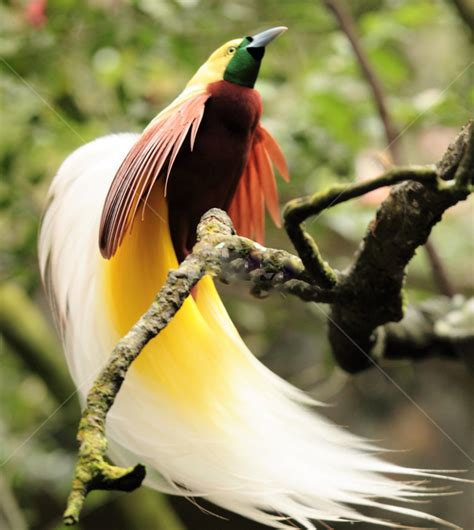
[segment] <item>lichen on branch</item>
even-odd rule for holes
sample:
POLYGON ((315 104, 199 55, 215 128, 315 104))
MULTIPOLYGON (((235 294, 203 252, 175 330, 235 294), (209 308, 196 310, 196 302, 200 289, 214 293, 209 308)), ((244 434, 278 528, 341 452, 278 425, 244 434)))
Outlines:
POLYGON ((465 200, 472 191, 474 174, 473 147, 474 128, 471 122, 463 129, 437 167, 434 177, 426 180, 412 179, 392 188, 390 195, 380 206, 363 239, 352 265, 340 278, 338 285, 340 299, 346 301, 342 304, 332 304, 328 324, 328 334, 333 354, 341 367, 352 373, 368 368, 373 365, 372 350, 378 342, 379 327, 389 322, 399 322, 403 317, 406 304, 403 289, 407 266, 418 248, 425 243, 434 226, 440 221, 445 211, 460 201, 465 200))
MULTIPOLYGON (((225 282, 247 281, 256 296, 274 290, 295 296, 304 301, 330 304, 329 338, 334 356, 341 366, 352 373, 362 370, 384 358, 394 358, 400 344, 415 359, 445 344, 451 357, 458 356, 460 342, 473 348, 474 330, 463 329, 461 341, 458 327, 451 324, 461 309, 450 305, 452 318, 445 319, 439 312, 446 300, 432 313, 422 308, 410 308, 402 321, 405 312, 403 290, 405 271, 417 248, 425 242, 431 230, 447 208, 466 198, 473 189, 474 173, 474 127, 468 123, 437 166, 394 168, 376 179, 347 186, 338 185, 322 192, 291 201, 284 209, 285 228, 297 251, 297 256, 282 250, 266 248, 251 240, 237 235, 227 214, 219 209, 211 209, 202 218, 197 230, 197 242, 192 251, 176 269, 170 271, 166 280, 149 309, 115 347, 106 365, 89 392, 78 430, 79 451, 72 488, 63 520, 68 525, 77 523, 86 497, 92 489, 113 489, 130 491, 141 485, 146 469, 140 464, 130 468, 115 467, 106 461, 107 443, 105 432, 106 417, 120 389, 130 365, 147 343, 167 326, 201 278, 208 274, 219 278, 225 282), (393 186, 390 196, 381 205, 367 231, 352 265, 344 272, 335 271, 323 258, 315 242, 303 228, 306 219, 334 206, 386 185, 393 186), (424 323, 416 332, 412 322, 424 323)), ((461 312, 465 322, 472 321, 472 304, 467 302, 461 312)))
POLYGON ((296 295, 307 301, 319 301, 327 303, 334 301, 333 293, 310 283, 309 278, 300 259, 284 251, 266 248, 248 239, 235 235, 230 219, 226 213, 213 208, 204 215, 197 229, 197 242, 192 251, 177 268, 169 272, 166 280, 149 309, 115 347, 107 363, 89 391, 78 431, 79 450, 72 487, 64 517, 65 524, 70 525, 77 523, 87 494, 94 489, 112 489, 131 491, 140 486, 145 476, 145 467, 139 464, 131 468, 122 468, 109 464, 105 459, 107 448, 105 429, 106 416, 114 402, 130 366, 148 342, 162 331, 175 315, 200 279, 207 274, 220 277, 228 281, 236 278, 250 282, 255 293, 272 288, 282 292, 296 295))

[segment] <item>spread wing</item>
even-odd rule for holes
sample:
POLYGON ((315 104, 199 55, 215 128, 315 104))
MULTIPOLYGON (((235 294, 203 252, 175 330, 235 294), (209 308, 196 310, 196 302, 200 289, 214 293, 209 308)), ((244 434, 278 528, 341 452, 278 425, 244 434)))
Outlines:
POLYGON ((289 171, 283 153, 275 140, 263 126, 259 125, 256 130, 253 143, 249 154, 249 158, 230 206, 229 213, 238 234, 254 239, 263 244, 265 232, 265 224, 264 220, 265 206, 277 227, 281 225, 278 195, 273 167, 274 165, 285 181, 289 181, 289 171))
POLYGON ((202 119, 209 94, 202 88, 198 90, 185 91, 168 107, 161 112, 147 127, 124 159, 115 176, 106 198, 101 218, 99 244, 102 255, 106 258, 110 258, 114 255, 131 225, 139 207, 142 205, 144 211, 149 194, 154 184, 162 172, 166 167, 166 184, 176 157, 189 133, 190 139, 190 149, 192 150, 198 129, 202 119))

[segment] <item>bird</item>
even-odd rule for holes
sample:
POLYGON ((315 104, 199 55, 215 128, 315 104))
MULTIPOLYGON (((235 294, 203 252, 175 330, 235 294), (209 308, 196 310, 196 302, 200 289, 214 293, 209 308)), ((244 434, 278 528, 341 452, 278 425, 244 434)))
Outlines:
MULTIPOLYGON (((142 133, 111 134, 83 145, 66 158, 52 181, 40 230, 39 251, 40 271, 64 347, 67 363, 82 403, 113 347, 147 309, 168 275, 192 250, 200 217, 212 207, 228 211, 237 232, 264 244, 265 209, 278 227, 280 218, 275 172, 288 181, 289 169, 278 143, 261 123, 262 101, 255 85, 266 47, 288 28, 281 26, 228 42, 218 48, 197 71, 180 94, 149 123, 142 133)), ((312 529, 333 522, 363 522, 398 528, 392 517, 409 516, 453 528, 457 526, 403 504, 434 493, 422 482, 439 474, 427 470, 407 468, 383 460, 378 446, 330 422, 319 411, 322 405, 272 372, 250 352, 228 314, 210 276, 203 277, 168 326, 147 344, 130 368, 107 418, 106 430, 111 460, 126 467, 142 461, 148 469, 144 484, 165 493, 203 499, 268 527, 312 529), (388 515, 369 515, 366 510, 377 508, 388 515)))

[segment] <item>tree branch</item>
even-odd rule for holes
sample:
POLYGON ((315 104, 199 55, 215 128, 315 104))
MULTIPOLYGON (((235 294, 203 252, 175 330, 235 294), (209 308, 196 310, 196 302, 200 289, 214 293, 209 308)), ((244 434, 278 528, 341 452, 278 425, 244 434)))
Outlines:
MULTIPOLYGON (((235 235, 230 219, 225 212, 213 208, 203 216, 197 230, 197 244, 177 269, 171 271, 152 305, 114 349, 109 360, 89 392, 78 431, 79 451, 72 488, 64 518, 66 524, 77 523, 87 493, 94 489, 114 489, 130 491, 141 485, 145 475, 145 468, 139 464, 132 468, 121 468, 105 462, 107 442, 105 434, 105 420, 131 364, 148 342, 162 331, 175 315, 199 280, 208 273, 226 282, 244 280, 250 283, 252 293, 258 296, 272 289, 294 295, 304 300, 331 304, 329 337, 335 358, 348 371, 355 372, 367 367, 380 357, 394 357, 395 345, 421 341, 410 329, 410 322, 380 326, 403 318, 403 285, 405 270, 417 247, 425 242, 431 230, 446 209, 466 197, 472 190, 474 169, 472 148, 474 134, 472 124, 467 124, 437 168, 429 167, 395 168, 373 181, 358 183, 348 187, 335 186, 328 191, 293 201, 285 208, 285 225, 302 259, 285 251, 266 248, 246 238, 235 235), (316 245, 308 249, 302 224, 307 217, 384 185, 399 183, 379 209, 367 232, 354 262, 347 272, 337 274, 322 260, 316 245)), ((433 317, 424 333, 424 345, 429 342, 428 337, 441 337, 438 319, 433 317)), ((465 335, 472 338, 474 332, 465 335)))
POLYGON ((112 489, 131 491, 140 486, 145 476, 145 468, 139 464, 132 468, 120 468, 106 462, 107 441, 105 434, 105 420, 131 364, 150 340, 161 332, 172 319, 199 280, 206 274, 218 276, 227 281, 234 277, 251 282, 255 295, 274 287, 281 292, 294 294, 307 301, 319 301, 327 303, 334 301, 334 294, 309 283, 307 275, 300 259, 282 250, 267 249, 248 239, 235 235, 230 219, 224 211, 213 209, 204 215, 198 227, 196 244, 192 251, 177 269, 169 271, 167 279, 150 308, 115 347, 109 360, 89 392, 78 430, 79 450, 72 487, 64 517, 65 525, 77 524, 87 494, 93 489, 112 489))
POLYGON ((347 36, 355 55, 360 68, 372 93, 373 99, 384 128, 385 135, 387 143, 387 148, 390 152, 394 162, 399 163, 399 157, 397 145, 398 132, 389 113, 382 85, 365 52, 361 44, 354 21, 351 15, 343 6, 339 0, 325 0, 325 4, 335 17, 343 33, 347 36))
POLYGON ((474 42, 474 9, 471 2, 464 0, 451 0, 451 2, 454 6, 461 20, 464 24, 469 33, 470 38, 471 42, 474 42))
POLYGON ((386 359, 406 359, 418 361, 430 357, 438 356, 454 359, 463 358, 470 369, 474 369, 474 299, 467 300, 461 294, 452 298, 446 297, 439 297, 427 300, 415 306, 408 306, 403 319, 398 323, 389 323, 379 330, 381 343, 380 348, 380 354, 386 359))
POLYGON ((359 182, 351 185, 339 184, 333 186, 327 190, 290 201, 286 204, 283 211, 284 225, 287 232, 306 268, 317 282, 327 287, 334 287, 337 283, 337 274, 322 257, 316 244, 309 234, 305 231, 303 223, 311 216, 317 216, 325 210, 346 201, 363 195, 378 188, 399 183, 409 180, 428 183, 436 181, 437 176, 435 168, 427 166, 395 167, 378 177, 369 181, 359 182))
MULTIPOLYGON (((400 156, 397 141, 400 136, 388 108, 383 88, 379 78, 372 66, 361 43, 357 32, 356 25, 349 11, 344 8, 340 0, 325 0, 325 4, 334 15, 342 31, 347 37, 351 45, 363 75, 371 91, 375 105, 384 129, 387 145, 386 150, 388 150, 394 163, 400 164, 400 156)), ((431 241, 427 240, 425 244, 425 248, 431 267, 433 277, 441 293, 447 296, 453 296, 455 291, 450 280, 449 275, 435 246, 431 241)))
POLYGON ((430 183, 406 182, 394 187, 389 196, 381 205, 367 231, 354 262, 338 283, 339 299, 345 300, 344 304, 332 304, 329 322, 329 338, 334 356, 342 368, 353 374, 372 365, 372 353, 378 342, 380 332, 377 328, 388 322, 397 322, 402 319, 404 307, 403 288, 406 267, 419 246, 424 244, 435 224, 440 221, 445 210, 466 198, 472 190, 474 171, 473 148, 474 128, 470 122, 461 132, 438 166, 438 178, 430 183), (453 174, 450 181, 444 180, 453 174))

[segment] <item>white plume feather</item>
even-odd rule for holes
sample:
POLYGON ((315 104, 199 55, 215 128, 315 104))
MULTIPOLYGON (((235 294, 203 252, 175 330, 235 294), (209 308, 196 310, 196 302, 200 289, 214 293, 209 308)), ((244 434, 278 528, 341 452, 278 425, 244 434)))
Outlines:
MULTIPOLYGON (((189 496, 202 496, 218 505, 275 528, 295 528, 290 518, 303 529, 315 529, 313 521, 359 521, 393 527, 398 525, 385 520, 362 515, 358 507, 374 507, 457 528, 432 516, 390 504, 423 495, 427 490, 422 487, 389 479, 385 474, 399 474, 429 478, 430 472, 399 467, 374 456, 378 448, 332 424, 314 411, 314 405, 308 397, 269 371, 250 354, 230 322, 219 313, 220 325, 226 328, 232 346, 241 349, 253 377, 246 382, 236 374, 230 374, 238 383, 235 391, 239 401, 238 421, 223 421, 217 424, 202 422, 180 413, 164 392, 152 391, 131 368, 106 421, 112 457, 120 464, 132 465, 141 462, 147 466, 146 484, 162 491, 189 496)), ((41 271, 53 302, 71 373, 83 401, 94 379, 119 337, 107 315, 102 286, 102 261, 98 246, 99 221, 106 194, 116 171, 138 136, 131 134, 104 137, 78 149, 62 165, 51 187, 49 205, 44 217, 39 246, 41 271)), ((219 417, 226 418, 238 413, 222 409, 219 417)))

